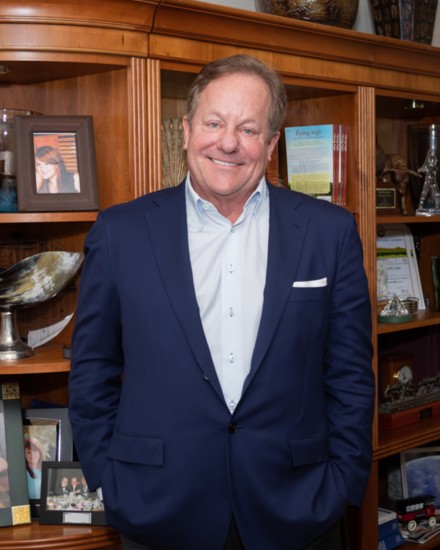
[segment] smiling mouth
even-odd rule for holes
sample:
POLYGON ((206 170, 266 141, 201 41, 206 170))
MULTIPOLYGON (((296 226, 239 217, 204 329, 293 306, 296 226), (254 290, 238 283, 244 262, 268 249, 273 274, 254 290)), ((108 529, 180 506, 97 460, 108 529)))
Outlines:
POLYGON ((220 166, 229 167, 237 167, 241 165, 241 163, 236 163, 218 160, 219 159, 210 158, 211 161, 215 164, 220 166))

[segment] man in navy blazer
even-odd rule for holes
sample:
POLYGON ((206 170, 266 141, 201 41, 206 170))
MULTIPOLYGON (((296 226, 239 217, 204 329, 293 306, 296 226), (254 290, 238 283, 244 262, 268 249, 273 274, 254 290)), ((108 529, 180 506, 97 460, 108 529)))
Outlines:
POLYGON ((88 235, 72 351, 69 406, 74 438, 88 487, 102 491, 108 522, 123 534, 124 548, 160 550, 284 550, 337 548, 337 526, 347 504, 360 505, 369 474, 374 391, 371 363, 371 311, 360 242, 352 214, 343 209, 308 196, 270 185, 264 178, 266 165, 278 141, 286 107, 285 89, 278 75, 253 57, 239 55, 209 63, 198 75, 190 91, 187 114, 183 121, 189 173, 180 186, 148 195, 102 212, 88 235))

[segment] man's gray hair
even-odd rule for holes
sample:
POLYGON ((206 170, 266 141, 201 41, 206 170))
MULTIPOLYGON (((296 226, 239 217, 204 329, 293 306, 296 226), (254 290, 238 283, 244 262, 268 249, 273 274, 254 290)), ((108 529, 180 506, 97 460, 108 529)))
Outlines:
POLYGON ((216 60, 204 66, 192 83, 189 93, 187 105, 187 112, 188 120, 190 124, 194 116, 200 100, 201 95, 210 82, 222 77, 234 74, 242 74, 259 77, 266 83, 271 97, 271 105, 269 113, 269 138, 279 131, 285 119, 287 106, 287 98, 284 84, 279 74, 275 71, 266 66, 263 62, 256 58, 245 54, 238 54, 233 56, 216 60))

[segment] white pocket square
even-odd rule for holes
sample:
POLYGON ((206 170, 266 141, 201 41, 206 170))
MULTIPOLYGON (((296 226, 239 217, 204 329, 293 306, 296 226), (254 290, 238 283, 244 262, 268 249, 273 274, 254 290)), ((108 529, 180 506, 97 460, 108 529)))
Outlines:
POLYGON ((323 278, 314 280, 302 281, 295 281, 292 286, 296 288, 312 288, 323 287, 327 286, 327 278, 325 277, 323 278))

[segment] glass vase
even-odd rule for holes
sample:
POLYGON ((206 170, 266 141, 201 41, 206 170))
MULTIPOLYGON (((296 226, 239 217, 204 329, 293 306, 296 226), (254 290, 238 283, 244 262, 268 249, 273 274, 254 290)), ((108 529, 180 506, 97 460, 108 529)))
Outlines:
POLYGON ((2 108, 0 111, 0 212, 18 212, 16 172, 16 154, 14 123, 14 119, 16 115, 30 115, 32 111, 23 110, 2 108))

